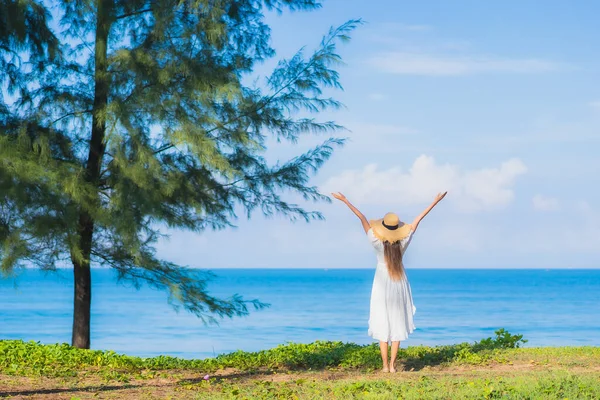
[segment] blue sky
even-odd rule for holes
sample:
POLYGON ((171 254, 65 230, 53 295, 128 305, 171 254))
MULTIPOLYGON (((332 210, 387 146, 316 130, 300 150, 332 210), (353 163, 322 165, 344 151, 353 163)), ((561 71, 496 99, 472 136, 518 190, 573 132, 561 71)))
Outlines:
MULTIPOLYGON (((333 119, 351 131, 340 134, 350 139, 312 180, 325 192, 342 191, 369 218, 378 218, 390 210, 399 214, 402 220, 411 221, 439 191, 448 190, 450 195, 422 222, 404 261, 408 268, 446 267, 543 268, 600 268, 600 191, 598 187, 600 135, 600 34, 597 24, 600 3, 593 1, 564 2, 482 1, 424 1, 416 2, 385 0, 360 1, 328 0, 320 11, 268 16, 278 57, 257 70, 258 75, 267 73, 277 59, 292 56, 302 45, 313 50, 330 27, 358 17, 367 22, 353 33, 351 43, 339 47, 346 64, 340 70, 345 91, 333 93, 347 108, 319 116, 324 120, 333 119)), ((172 231, 170 240, 159 243, 159 256, 187 265, 203 268, 253 267, 373 268, 375 259, 358 219, 342 204, 299 204, 322 211, 327 221, 292 223, 282 217, 266 219, 257 214, 249 221, 240 218, 237 229, 197 234, 172 231)), ((326 139, 307 135, 297 146, 273 143, 266 156, 271 160, 286 160, 326 139)))
MULTIPOLYGON (((396 211, 403 220, 411 221, 439 191, 449 190, 449 196, 423 221, 405 257, 407 268, 450 267, 525 268, 600 268, 600 192, 598 188, 600 131, 600 37, 596 17, 600 11, 598 2, 446 1, 405 2, 376 0, 368 2, 331 0, 320 11, 269 16, 278 57, 289 57, 301 46, 315 47, 328 28, 352 18, 362 18, 367 22, 353 33, 353 40, 339 49, 347 65, 341 69, 344 91, 335 94, 348 108, 321 117, 334 119, 349 129, 349 141, 311 181, 325 191, 340 190, 371 219, 390 211, 396 211)), ((283 218, 240 220, 238 229, 199 234, 173 233, 170 241, 159 244, 159 254, 178 262, 203 268, 262 267, 371 268, 376 260, 356 217, 339 202, 306 206, 324 212, 326 222, 291 223, 283 218)), ((324 138, 307 137, 296 146, 272 145, 267 158, 283 160, 317 143, 324 138)))
MULTIPOLYGON (((348 145, 338 151, 312 181, 325 192, 342 191, 369 218, 378 218, 388 211, 397 212, 403 220, 411 221, 439 191, 448 190, 450 195, 423 221, 404 259, 408 268, 446 267, 483 268, 600 268, 600 191, 598 187, 600 135, 600 35, 596 19, 600 5, 592 1, 571 3, 556 1, 530 2, 433 1, 405 2, 376 0, 368 2, 331 0, 320 11, 269 16, 278 57, 289 57, 301 46, 315 47, 329 27, 359 17, 367 22, 353 33, 353 40, 339 49, 347 65, 340 69, 344 91, 335 94, 348 108, 321 116, 333 119, 350 129, 348 145)), ((323 211, 326 221, 292 223, 283 218, 240 220, 238 229, 198 234, 174 232, 170 240, 159 245, 160 254, 177 262, 203 268, 256 267, 372 268, 375 258, 356 217, 338 201, 331 204, 305 205, 323 211)), ((324 139, 312 136, 295 145, 272 145, 267 158, 284 160, 324 139)))

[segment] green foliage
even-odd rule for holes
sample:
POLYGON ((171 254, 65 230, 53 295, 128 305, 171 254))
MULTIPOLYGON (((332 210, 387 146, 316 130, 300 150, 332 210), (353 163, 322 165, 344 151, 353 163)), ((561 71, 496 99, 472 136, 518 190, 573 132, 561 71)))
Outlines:
MULTIPOLYGON (((87 368, 106 368, 115 374, 119 371, 140 372, 148 370, 192 369, 213 372, 220 369, 231 368, 242 371, 254 371, 262 369, 275 370, 317 370, 329 368, 343 368, 372 370, 379 368, 381 363, 378 344, 360 345, 350 343, 317 341, 310 344, 300 344, 292 343, 257 352, 238 351, 203 360, 189 360, 166 356, 160 356, 152 358, 142 358, 116 354, 111 351, 83 350, 72 347, 66 344, 44 345, 34 342, 12 341, 0 341, 0 371, 11 374, 52 376, 61 375, 69 376, 87 368)), ((488 338, 472 344, 466 343, 433 347, 425 346, 413 346, 400 349, 398 357, 409 367, 419 368, 447 363, 468 364, 479 364, 491 361, 501 362, 506 359, 504 351, 516 348, 517 342, 505 343, 505 330, 499 330, 495 339, 488 338)))
POLYGON ((144 366, 142 359, 120 355, 110 351, 98 351, 77 349, 66 344, 44 345, 34 342, 12 341, 0 341, 0 369, 3 373, 10 374, 41 376, 74 376, 82 369, 88 367, 104 367, 108 369, 120 369, 129 370, 140 369, 144 366))
POLYGON ((469 364, 479 364, 484 363, 490 360, 494 360, 500 362, 504 361, 499 350, 518 348, 528 340, 523 339, 523 335, 512 335, 504 329, 495 330, 495 338, 490 337, 470 345, 463 345, 453 356, 453 360, 460 363, 469 364))
MULTIPOLYGON (((48 22, 50 18, 50 14, 46 8, 38 2, 31 0, 0 0, 0 84, 7 83, 8 93, 15 93, 22 84, 20 70, 27 64, 34 68, 48 58, 55 59, 60 56, 58 39, 48 27, 48 22), (29 56, 26 64, 19 55, 21 51, 26 51, 29 56)), ((4 93, 0 92, 0 109, 4 104, 4 93)))
POLYGON ((268 77, 255 76, 253 67, 274 55, 264 13, 269 10, 313 10, 320 7, 318 0, 258 0, 228 1, 199 0, 19 1, 0 1, 0 60, 11 68, 0 68, 0 84, 8 82, 15 99, 0 98, 0 273, 9 274, 14 268, 30 263, 50 270, 69 261, 81 268, 96 264, 114 267, 122 278, 168 291, 173 305, 182 307, 210 323, 217 318, 247 315, 249 306, 259 308, 265 305, 236 295, 226 299, 212 298, 205 289, 210 274, 196 272, 157 257, 154 246, 167 228, 199 231, 232 227, 240 212, 249 217, 256 212, 309 221, 323 218, 319 212, 310 211, 282 197, 282 192, 310 201, 330 201, 308 182, 343 140, 330 135, 342 128, 334 122, 315 119, 321 111, 339 108, 341 103, 325 95, 325 91, 342 88, 335 68, 342 63, 335 45, 346 40, 360 21, 350 21, 330 31, 312 54, 300 51, 288 60, 281 60, 268 77), (320 145, 289 160, 270 164, 264 158, 269 138, 294 144, 302 135, 323 132, 326 136, 320 145), (61 32, 49 28, 49 6, 60 19, 61 32))
POLYGON ((484 339, 477 343, 477 349, 498 349, 519 348, 523 344, 527 342, 527 340, 523 339, 523 335, 512 335, 507 331, 503 328, 499 328, 501 329, 495 331, 496 338, 488 338, 484 339))

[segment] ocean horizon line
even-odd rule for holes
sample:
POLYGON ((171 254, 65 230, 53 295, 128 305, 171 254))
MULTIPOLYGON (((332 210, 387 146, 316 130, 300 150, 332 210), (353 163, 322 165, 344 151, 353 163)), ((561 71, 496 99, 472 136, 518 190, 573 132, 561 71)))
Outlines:
MULTIPOLYGON (((534 267, 514 267, 509 266, 505 267, 406 267, 407 270, 600 270, 600 266, 594 267, 534 267)), ((183 266, 185 268, 211 271, 216 270, 375 270, 371 267, 214 267, 206 268, 183 266)), ((25 266, 15 269, 15 271, 26 269, 27 270, 39 270, 49 272, 60 270, 69 270, 74 267, 59 267, 51 269, 42 269, 38 267, 25 266)), ((113 267, 93 266, 91 270, 108 270, 113 269, 113 267)))

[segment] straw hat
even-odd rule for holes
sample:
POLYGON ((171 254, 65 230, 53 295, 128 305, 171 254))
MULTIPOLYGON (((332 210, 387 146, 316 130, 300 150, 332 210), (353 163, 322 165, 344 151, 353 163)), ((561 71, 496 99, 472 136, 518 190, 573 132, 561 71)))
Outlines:
POLYGON ((398 216, 393 213, 386 213, 383 219, 371 220, 369 222, 374 234, 378 239, 392 243, 406 238, 410 233, 411 229, 411 225, 400 221, 398 216))

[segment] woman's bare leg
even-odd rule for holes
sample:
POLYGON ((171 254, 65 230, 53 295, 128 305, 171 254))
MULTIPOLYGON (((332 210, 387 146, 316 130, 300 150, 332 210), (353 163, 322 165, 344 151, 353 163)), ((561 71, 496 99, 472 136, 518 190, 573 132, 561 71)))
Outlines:
POLYGON ((388 343, 386 342, 380 341, 380 349, 383 365, 383 367, 382 371, 385 372, 389 372, 388 355, 388 343))
POLYGON ((396 372, 395 363, 400 343, 399 341, 392 341, 391 344, 391 360, 389 366, 390 373, 391 372, 396 372))

